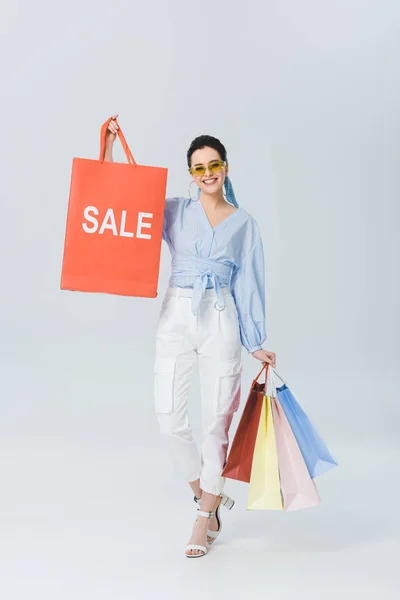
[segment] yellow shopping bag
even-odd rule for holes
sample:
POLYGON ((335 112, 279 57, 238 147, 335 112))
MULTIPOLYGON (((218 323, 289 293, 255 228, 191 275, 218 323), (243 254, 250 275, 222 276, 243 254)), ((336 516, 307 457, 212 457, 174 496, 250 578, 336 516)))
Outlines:
POLYGON ((250 484, 247 509, 251 510, 264 509, 275 510, 283 510, 283 505, 280 481, 277 449, 270 396, 264 396, 253 457, 250 480, 250 484))

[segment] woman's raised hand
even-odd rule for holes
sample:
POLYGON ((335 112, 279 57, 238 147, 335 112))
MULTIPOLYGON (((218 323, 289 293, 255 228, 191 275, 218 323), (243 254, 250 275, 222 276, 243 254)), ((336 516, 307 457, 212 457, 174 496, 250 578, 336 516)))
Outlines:
POLYGON ((109 162, 113 162, 113 145, 115 141, 119 127, 116 121, 118 114, 112 116, 112 118, 108 126, 106 133, 105 147, 105 151, 104 160, 109 162))
POLYGON ((106 136, 106 144, 112 146, 116 138, 119 127, 116 121, 118 114, 112 116, 112 119, 109 124, 107 129, 106 136))

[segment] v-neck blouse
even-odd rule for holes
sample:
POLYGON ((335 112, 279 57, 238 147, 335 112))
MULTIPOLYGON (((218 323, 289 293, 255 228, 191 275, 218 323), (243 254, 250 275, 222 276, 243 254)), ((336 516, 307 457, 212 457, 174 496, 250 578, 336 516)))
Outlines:
POLYGON ((265 284, 263 244, 257 222, 242 206, 226 217, 223 221, 212 227, 201 203, 187 198, 166 198, 163 229, 163 238, 168 244, 172 258, 169 287, 193 288, 192 310, 195 314, 205 288, 215 288, 217 295, 217 309, 223 310, 224 300, 220 288, 229 287, 237 309, 241 342, 249 353, 261 349, 267 337, 265 322, 265 284))

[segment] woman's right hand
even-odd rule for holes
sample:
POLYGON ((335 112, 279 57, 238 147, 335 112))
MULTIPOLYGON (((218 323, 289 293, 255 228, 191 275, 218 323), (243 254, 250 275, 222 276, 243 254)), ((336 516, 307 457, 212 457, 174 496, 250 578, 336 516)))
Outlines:
POLYGON ((111 120, 108 126, 106 134, 106 145, 112 147, 112 146, 115 141, 119 127, 116 121, 118 114, 114 115, 113 115, 111 120))

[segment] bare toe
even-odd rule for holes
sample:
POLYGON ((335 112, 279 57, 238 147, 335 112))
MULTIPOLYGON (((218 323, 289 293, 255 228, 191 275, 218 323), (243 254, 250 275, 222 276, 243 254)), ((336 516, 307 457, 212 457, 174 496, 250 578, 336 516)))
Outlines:
MULTIPOLYGON (((195 523, 193 527, 192 535, 189 541, 188 545, 193 544, 207 547, 207 529, 208 521, 196 519, 195 523)), ((186 556, 201 556, 207 553, 199 549, 193 549, 195 548, 186 550, 186 556)))

